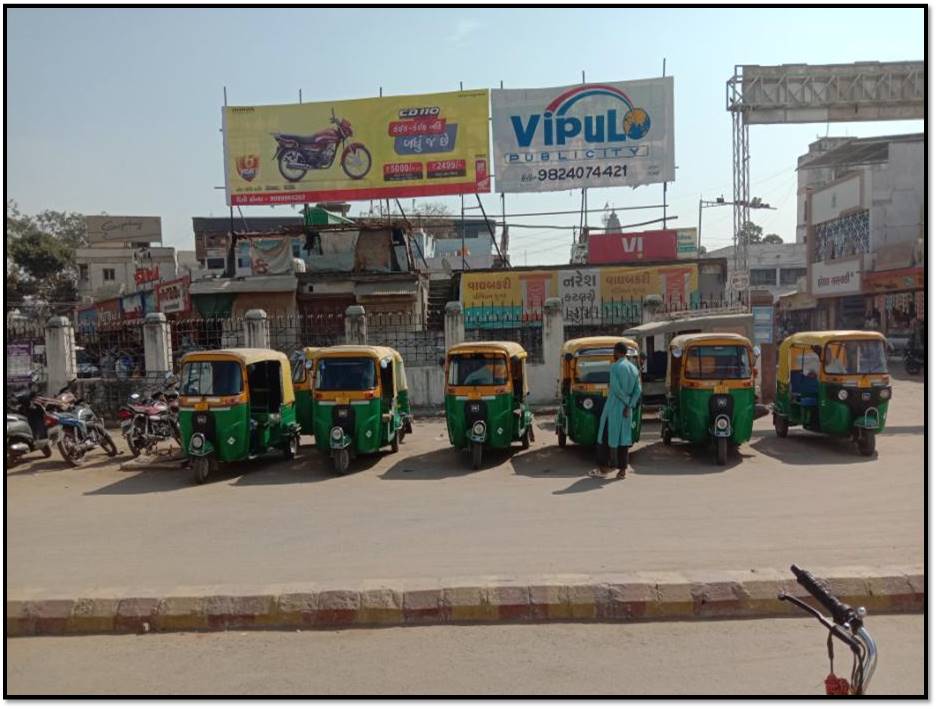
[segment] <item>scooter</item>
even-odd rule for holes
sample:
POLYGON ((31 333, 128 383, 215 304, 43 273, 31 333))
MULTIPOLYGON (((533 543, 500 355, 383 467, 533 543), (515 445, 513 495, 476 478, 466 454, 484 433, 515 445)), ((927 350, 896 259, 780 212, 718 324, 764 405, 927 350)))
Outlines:
POLYGON ((175 389, 175 378, 171 374, 166 377, 164 387, 156 390, 146 397, 142 397, 139 393, 132 393, 127 404, 119 410, 118 417, 121 421, 121 429, 133 457, 137 457, 144 450, 152 455, 158 442, 173 439, 181 446, 181 433, 178 422, 179 396, 175 389))
POLYGON ((54 415, 48 414, 43 404, 44 398, 37 395, 34 382, 30 389, 10 398, 5 423, 5 461, 8 466, 14 465, 26 454, 39 450, 46 459, 52 455, 52 448, 62 431, 54 415))
POLYGON ((277 162, 280 173, 288 182, 297 182, 304 178, 309 170, 327 169, 332 166, 339 146, 343 146, 340 162, 342 169, 349 178, 359 180, 366 176, 372 166, 372 157, 367 148, 360 142, 345 143, 353 134, 350 122, 345 119, 336 119, 333 109, 330 122, 334 127, 326 129, 312 135, 303 135, 279 133, 272 134, 278 145, 274 158, 277 162))

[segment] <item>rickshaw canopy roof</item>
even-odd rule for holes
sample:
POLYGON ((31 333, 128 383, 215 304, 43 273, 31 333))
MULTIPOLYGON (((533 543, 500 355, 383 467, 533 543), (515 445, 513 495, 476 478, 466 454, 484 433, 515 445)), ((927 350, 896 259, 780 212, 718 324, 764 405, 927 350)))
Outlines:
POLYGON ((885 336, 879 332, 856 330, 832 330, 830 331, 812 331, 796 333, 786 338, 782 343, 781 347, 796 345, 812 346, 814 345, 823 346, 832 341, 853 340, 877 340, 885 342, 885 336))
MULTIPOLYGON (((280 374, 282 399, 284 404, 291 404, 296 400, 292 383, 292 372, 290 360, 283 352, 259 348, 232 348, 234 349, 204 351, 188 353, 183 358, 181 364, 184 365, 189 362, 236 361, 247 367, 261 362, 277 361, 280 365, 280 374)), ((249 382, 246 383, 249 391, 249 382)))
POLYGON ((593 336, 572 339, 565 342, 562 351, 563 355, 569 354, 576 355, 579 351, 589 349, 612 348, 617 342, 624 342, 625 345, 636 350, 639 349, 639 345, 633 338, 621 336, 593 336))
POLYGON ((527 353, 519 343, 508 341, 483 341, 481 342, 466 342, 455 345, 448 350, 447 356, 458 354, 469 354, 479 352, 499 353, 504 354, 509 357, 517 356, 523 358, 527 358, 527 353))
POLYGON ((322 349, 321 347, 314 347, 311 346, 303 348, 303 353, 306 358, 311 360, 314 359, 315 355, 318 351, 322 349))
POLYGON ((316 358, 329 357, 368 357, 379 359, 390 358, 398 362, 403 362, 402 356, 395 349, 384 346, 352 345, 338 345, 328 347, 314 348, 316 358))
POLYGON ((680 347, 684 349, 690 346, 703 344, 726 345, 738 345, 752 348, 752 343, 748 338, 734 333, 693 333, 689 334, 679 335, 673 338, 670 343, 670 347, 680 347))

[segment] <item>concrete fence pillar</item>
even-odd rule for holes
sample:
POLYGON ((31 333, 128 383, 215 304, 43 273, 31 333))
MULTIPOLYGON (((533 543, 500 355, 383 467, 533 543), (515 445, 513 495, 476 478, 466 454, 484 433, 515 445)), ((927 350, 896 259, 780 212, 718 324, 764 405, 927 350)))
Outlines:
POLYGON ((345 312, 345 338, 346 344, 353 345, 367 345, 367 317, 364 306, 359 305, 349 305, 345 312))
POLYGON ((560 394, 560 355, 564 342, 564 324, 562 302, 560 298, 552 297, 544 301, 543 314, 542 343, 544 359, 548 380, 554 382, 554 398, 558 398, 560 394))
POLYGON ((256 348, 269 349, 270 343, 269 325, 266 312, 261 309, 253 309, 246 312, 243 323, 244 331, 245 347, 252 348, 256 348))
POLYGON ((444 321, 445 347, 447 351, 453 346, 464 342, 465 338, 464 317, 462 303, 455 301, 446 302, 444 321))
POLYGON ((48 392, 53 395, 63 388, 66 384, 77 377, 76 346, 73 326, 69 319, 63 316, 54 316, 49 318, 45 330, 45 349, 48 392))
POLYGON ((170 326, 164 313, 153 313, 146 314, 144 322, 144 350, 145 370, 146 374, 163 374, 172 370, 172 355, 170 326))

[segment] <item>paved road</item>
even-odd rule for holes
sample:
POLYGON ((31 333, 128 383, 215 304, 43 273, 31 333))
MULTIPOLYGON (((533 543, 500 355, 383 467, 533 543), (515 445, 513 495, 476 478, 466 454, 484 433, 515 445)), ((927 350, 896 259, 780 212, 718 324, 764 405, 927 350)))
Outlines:
MULTIPOLYGON (((245 694, 821 694, 828 669, 825 629, 808 619, 773 620, 612 625, 458 626, 339 631, 230 633, 9 639, 7 643, 7 691, 14 695, 22 693, 245 694)), ((880 661, 870 689, 871 694, 921 694, 924 690, 924 618, 919 616, 871 616, 867 622, 880 647, 880 661)), ((848 675, 852 657, 845 648, 837 651, 837 674, 848 675)))
POLYGON ((860 458, 849 443, 797 431, 784 441, 775 438, 768 416, 757 421, 753 439, 722 469, 684 445, 664 448, 651 429, 634 450, 636 474, 623 481, 597 481, 584 476, 591 466, 589 452, 575 447, 559 450, 545 417, 532 450, 488 458, 489 467, 477 472, 448 446, 443 421, 420 422, 399 453, 362 458, 353 474, 336 479, 321 456, 308 445, 295 461, 237 466, 205 486, 191 486, 189 473, 181 470, 124 471, 96 452, 85 469, 69 469, 57 457, 16 467, 7 473, 7 593, 15 598, 179 592, 182 587, 277 585, 320 582, 328 584, 407 578, 623 573, 632 571, 785 569, 793 561, 819 572, 828 567, 924 564, 924 471, 923 382, 896 379, 894 401, 877 458, 860 458))

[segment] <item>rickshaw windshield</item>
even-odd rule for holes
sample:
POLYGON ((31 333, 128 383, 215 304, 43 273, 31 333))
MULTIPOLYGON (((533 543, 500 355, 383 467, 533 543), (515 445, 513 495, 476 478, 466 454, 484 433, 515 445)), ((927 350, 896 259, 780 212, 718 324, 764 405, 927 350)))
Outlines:
POLYGON ((374 361, 366 357, 352 357, 344 358, 331 357, 318 360, 316 383, 316 389, 324 391, 362 391, 374 389, 376 385, 376 370, 374 361))
POLYGON ((292 367, 292 382, 295 384, 300 384, 306 381, 306 371, 305 366, 306 360, 305 355, 299 354, 294 355, 291 363, 292 367))
POLYGON ((744 379, 751 377, 751 363, 748 348, 741 346, 729 345, 691 346, 686 353, 685 377, 693 379, 744 379))
POLYGON ((884 343, 878 340, 855 340, 851 341, 836 341, 826 344, 823 362, 824 372, 828 374, 879 374, 887 372, 884 343))
POLYGON ((230 396, 240 394, 243 389, 241 363, 230 361, 195 361, 186 363, 183 367, 181 375, 181 393, 185 396, 230 396))
POLYGON ((609 384, 609 374, 612 361, 611 353, 607 356, 600 356, 578 357, 575 363, 575 381, 578 383, 595 384, 609 384))
POLYGON ((449 386, 499 386, 506 385, 508 381, 508 371, 506 359, 499 354, 477 354, 455 355, 451 357, 449 367, 449 386))

